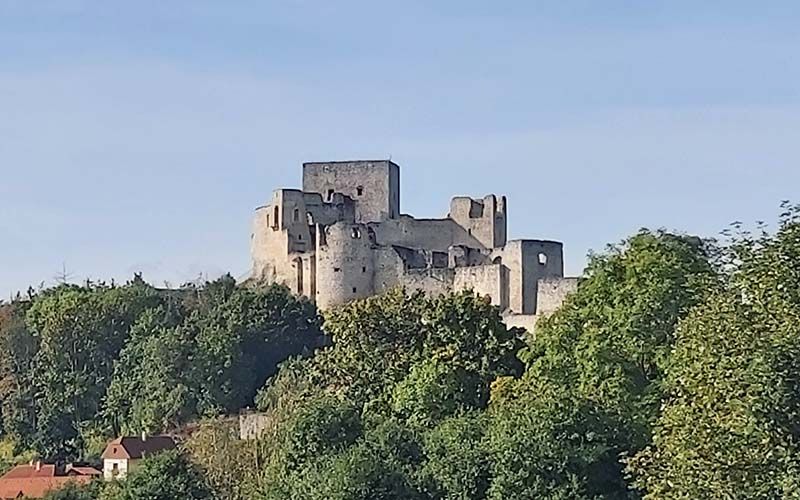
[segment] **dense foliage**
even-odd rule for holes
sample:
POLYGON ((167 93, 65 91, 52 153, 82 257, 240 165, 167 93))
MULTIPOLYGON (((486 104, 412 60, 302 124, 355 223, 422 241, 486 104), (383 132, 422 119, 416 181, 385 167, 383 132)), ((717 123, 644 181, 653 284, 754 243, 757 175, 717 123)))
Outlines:
POLYGON ((122 287, 89 283, 83 286, 61 285, 0 308, 0 394, 3 438, 19 452, 30 449, 46 460, 88 459, 100 452, 106 440, 122 433, 138 435, 142 431, 153 433, 171 430, 199 416, 234 412, 253 403, 258 388, 276 371, 277 364, 288 357, 312 352, 323 340, 315 310, 309 302, 297 300, 280 286, 257 290, 239 287, 227 276, 201 287, 188 287, 174 292, 155 289, 137 278, 122 287))
POLYGON ((122 287, 59 287, 0 308, 0 386, 4 461, 27 449, 62 457, 84 455, 98 437, 145 428, 154 431, 195 422, 180 451, 152 458, 126 482, 64 491, 62 499, 192 498, 284 500, 431 500, 800 498, 800 211, 788 207, 774 233, 738 233, 724 244, 662 231, 643 231, 591 258, 579 288, 555 314, 538 321, 535 337, 506 327, 497 307, 468 291, 435 297, 399 290, 326 311, 322 338, 312 306, 281 289, 247 290, 227 279, 179 293, 163 293, 136 281, 122 287), (259 440, 240 441, 232 413, 254 402, 267 420, 259 440))

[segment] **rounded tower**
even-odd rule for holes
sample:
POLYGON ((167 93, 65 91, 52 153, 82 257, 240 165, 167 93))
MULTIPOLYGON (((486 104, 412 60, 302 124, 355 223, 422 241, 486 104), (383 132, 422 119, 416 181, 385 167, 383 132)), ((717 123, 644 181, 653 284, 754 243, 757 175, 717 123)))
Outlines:
POLYGON ((323 229, 325 235, 318 239, 317 252, 317 279, 316 302, 321 309, 346 303, 352 300, 368 297, 374 294, 374 258, 368 225, 339 222, 323 229))

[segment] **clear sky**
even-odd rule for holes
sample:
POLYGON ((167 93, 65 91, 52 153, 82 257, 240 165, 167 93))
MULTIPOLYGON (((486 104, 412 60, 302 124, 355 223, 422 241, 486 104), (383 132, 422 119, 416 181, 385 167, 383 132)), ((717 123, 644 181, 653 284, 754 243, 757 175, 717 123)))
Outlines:
POLYGON ((250 215, 278 187, 299 187, 302 161, 390 157, 402 167, 402 210, 418 216, 444 216, 451 195, 508 194, 511 236, 564 240, 568 273, 580 273, 587 253, 644 227, 664 227, 712 237, 733 221, 775 220, 780 199, 800 200, 800 5, 797 1, 565 0, 540 1, 158 0, 0 0, 0 297, 43 281, 50 285, 64 264, 74 278, 125 279, 140 270, 150 282, 179 284, 203 274, 247 273, 250 215))

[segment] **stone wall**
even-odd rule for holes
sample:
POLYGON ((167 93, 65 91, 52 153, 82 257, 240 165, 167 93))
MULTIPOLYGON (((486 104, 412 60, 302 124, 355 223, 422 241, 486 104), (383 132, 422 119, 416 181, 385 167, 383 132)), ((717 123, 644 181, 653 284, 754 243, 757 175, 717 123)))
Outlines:
POLYGON ((481 266, 461 267, 455 269, 455 278, 453 284, 453 290, 472 290, 479 295, 491 297, 493 304, 505 309, 508 305, 508 270, 503 264, 491 264, 481 266))
POLYGON ((537 305, 537 314, 542 316, 551 314, 557 310, 563 303, 567 296, 573 293, 577 290, 579 282, 579 278, 544 278, 539 280, 538 284, 537 305))
POLYGON ((317 290, 316 300, 319 307, 323 308, 374 295, 374 259, 369 227, 363 224, 351 224, 342 222, 326 227, 324 238, 319 238, 316 253, 317 290))
POLYGON ((478 200, 467 197, 456 197, 451 200, 449 218, 454 221, 486 248, 499 248, 506 244, 507 223, 506 210, 506 197, 501 197, 499 201, 495 195, 488 195, 483 200, 478 200))
POLYGON ((267 428, 269 420, 266 414, 258 413, 247 413, 239 415, 239 434, 241 440, 253 440, 258 439, 267 428))
POLYGON ((453 284, 455 272, 451 269, 447 268, 408 270, 401 276, 399 285, 404 287, 409 291, 421 291, 433 296, 443 294, 453 289, 453 284))
POLYGON ((399 216, 400 212, 400 186, 399 167, 390 160, 373 161, 327 162, 312 162, 303 164, 303 191, 320 194, 325 201, 330 201, 334 193, 341 193, 350 197, 356 202, 356 223, 378 222, 399 216))
POLYGON ((376 235, 377 243, 383 245, 396 245, 410 248, 427 249, 442 252, 448 252, 450 246, 461 245, 476 248, 485 248, 478 240, 468 234, 466 230, 451 219, 418 219, 408 216, 403 216, 397 219, 387 220, 379 224, 371 224, 376 235))

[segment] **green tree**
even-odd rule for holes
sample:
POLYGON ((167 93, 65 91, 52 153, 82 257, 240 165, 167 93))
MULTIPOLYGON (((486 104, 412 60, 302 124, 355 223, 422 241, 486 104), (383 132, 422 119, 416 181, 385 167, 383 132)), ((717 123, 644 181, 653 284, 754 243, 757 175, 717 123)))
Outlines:
POLYGON ((155 433, 174 427, 196 415, 196 400, 199 384, 196 380, 195 360, 192 335, 184 327, 164 325, 163 311, 157 310, 146 313, 132 329, 130 340, 122 351, 115 367, 113 378, 106 395, 103 410, 104 419, 116 433, 137 435, 141 432, 155 433))
POLYGON ((485 445, 489 458, 491 480, 486 498, 490 500, 520 500, 538 498, 565 499, 626 498, 626 488, 623 482, 617 447, 618 439, 611 421, 592 404, 566 388, 544 381, 525 381, 523 390, 506 388, 508 392, 501 400, 493 400, 488 412, 485 445))
POLYGON ((584 398, 617 421, 621 450, 637 450, 649 443, 651 423, 658 417, 662 396, 661 384, 675 338, 675 330, 679 321, 720 284, 715 266, 717 251, 714 245, 699 238, 644 230, 619 245, 609 247, 606 253, 592 256, 579 289, 557 313, 537 323, 536 335, 526 356, 529 365, 525 377, 532 380, 547 380, 575 392, 577 397, 584 398))
POLYGON ((202 474, 177 450, 172 450, 159 453, 144 459, 138 468, 123 481, 119 485, 108 500, 203 500, 213 498, 202 474))
POLYGON ((490 480, 490 459, 489 448, 484 441, 486 420, 482 411, 475 411, 446 419, 424 434, 422 450, 425 460, 417 472, 426 492, 433 498, 444 500, 482 500, 486 498, 490 480))
POLYGON ((32 374, 33 361, 38 349, 38 342, 25 325, 25 314, 28 304, 21 302, 14 303, 0 306, 0 400, 2 407, 2 434, 21 444, 27 444, 28 437, 33 433, 35 418, 34 392, 32 374))
MULTIPOLYGON (((287 364, 258 397, 261 407, 273 421, 273 428, 264 438, 268 452, 264 491, 266 498, 437 498, 430 495, 446 492, 453 484, 438 485, 437 480, 449 481, 444 464, 432 465, 425 474, 424 433, 444 420, 472 410, 484 409, 488 403, 491 383, 498 376, 518 376, 522 366, 515 354, 522 345, 518 331, 506 328, 497 308, 468 291, 434 298, 398 290, 385 295, 355 302, 327 313, 324 327, 331 336, 331 345, 311 358, 287 364)), ((444 459, 434 446, 432 438, 431 458, 437 460, 444 459)))
POLYGON ((73 458, 80 455, 82 446, 82 431, 96 416, 110 381, 114 363, 127 339, 130 328, 144 310, 158 305, 161 299, 153 288, 138 282, 133 282, 123 287, 112 287, 90 284, 84 287, 65 285, 44 292, 35 298, 27 312, 26 324, 38 342, 38 350, 33 360, 32 379, 35 388, 36 416, 32 443, 44 458, 73 458))
POLYGON ((192 462, 199 467, 214 494, 215 498, 229 500, 250 500, 255 498, 259 483, 260 446, 257 440, 244 441, 239 439, 239 429, 236 421, 231 419, 210 419, 201 423, 198 429, 192 433, 185 445, 186 450, 192 462))
POLYGON ((492 462, 489 498, 627 498, 630 494, 619 457, 637 452, 651 442, 651 424, 659 416, 664 371, 669 365, 677 323, 718 285, 714 247, 700 239, 661 232, 642 231, 621 244, 610 247, 606 253, 592 256, 584 278, 578 289, 554 315, 539 321, 529 348, 520 354, 528 366, 520 380, 498 380, 488 412, 487 444, 492 462))
POLYGON ((283 287, 274 286, 259 290, 234 288, 229 277, 224 277, 201 290, 188 290, 185 303, 194 308, 180 324, 173 323, 167 311, 155 310, 141 317, 120 355, 105 402, 104 413, 106 420, 119 426, 123 432, 160 431, 179 425, 197 416, 234 412, 253 403, 257 390, 277 369, 277 365, 290 356, 308 354, 323 341, 315 309, 308 301, 295 298, 283 287))
POLYGON ((726 498, 741 499, 800 498, 800 456, 798 452, 800 403, 800 338, 797 334, 800 323, 800 219, 797 209, 790 209, 782 216, 777 234, 762 233, 758 238, 746 234, 734 240, 727 258, 732 272, 729 286, 712 297, 694 311, 680 327, 665 384, 668 397, 664 410, 656 424, 654 443, 629 462, 629 470, 635 479, 635 485, 650 499, 726 498))
POLYGON ((98 481, 95 481, 86 485, 80 485, 73 483, 68 483, 66 487, 50 492, 43 498, 46 500, 96 500, 102 488, 102 483, 98 481))

